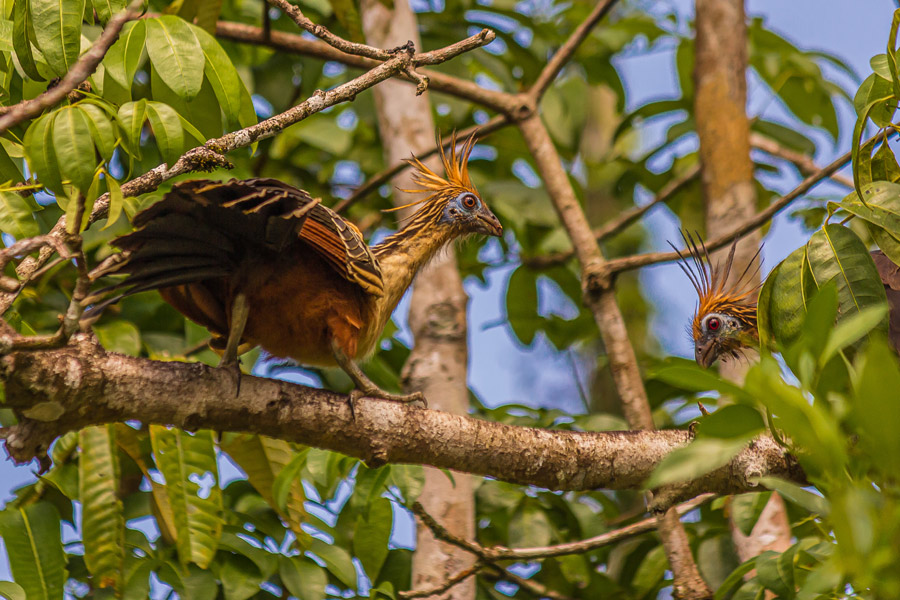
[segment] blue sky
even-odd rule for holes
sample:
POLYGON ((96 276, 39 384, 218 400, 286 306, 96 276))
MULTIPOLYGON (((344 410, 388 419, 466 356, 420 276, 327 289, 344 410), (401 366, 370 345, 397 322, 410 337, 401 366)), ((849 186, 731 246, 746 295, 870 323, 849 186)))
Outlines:
MULTIPOLYGON (((465 282, 469 295, 470 385, 489 406, 512 402, 556 407, 575 412, 583 410, 575 377, 586 383, 589 374, 583 365, 566 353, 556 353, 542 338, 531 348, 519 347, 504 324, 504 293, 511 268, 499 268, 490 273, 487 288, 473 280, 465 282)), ((801 48, 825 50, 845 60, 862 78, 869 74, 868 58, 883 51, 895 4, 889 0, 748 0, 748 15, 763 16, 768 26, 788 38, 801 48)), ((640 276, 648 297, 655 307, 654 327, 666 352, 688 357, 693 355, 683 328, 694 308, 693 290, 675 265, 660 265, 645 269, 640 276)), ((663 51, 622 60, 617 64, 625 80, 628 107, 634 107, 651 100, 677 95, 672 52, 663 51)), ((763 253, 765 272, 806 240, 804 231, 784 217, 777 217, 767 237, 763 253)), ((646 221, 651 232, 646 250, 663 250, 667 239, 678 239, 677 222, 666 209, 654 211, 646 221)), ((848 150, 853 121, 852 108, 845 104, 839 107, 842 136, 835 145, 822 139, 816 161, 823 165, 848 150)), ((35 478, 33 466, 14 467, 9 460, 0 459, 0 506, 12 497, 10 491, 35 478)), ((775 119, 786 119, 783 109, 769 98, 768 93, 751 80, 749 91, 749 112, 775 119)), ((787 192, 799 181, 792 173, 766 182, 780 191, 787 192)), ((691 14, 693 1, 671 0, 668 4, 684 15, 691 14)), ((11 579, 5 553, 0 542, 0 580, 11 579)), ((815 190, 815 195, 847 193, 842 187, 826 184, 815 190)), ((646 146, 655 146, 662 132, 651 128, 645 134, 646 146)), ((659 10, 660 2, 645 0, 644 5, 659 10)), ((853 93, 856 84, 843 80, 853 93)))

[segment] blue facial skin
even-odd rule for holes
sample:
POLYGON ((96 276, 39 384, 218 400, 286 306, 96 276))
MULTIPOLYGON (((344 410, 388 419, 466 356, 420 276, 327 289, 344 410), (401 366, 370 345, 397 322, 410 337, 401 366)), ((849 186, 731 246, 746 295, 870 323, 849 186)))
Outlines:
POLYGON ((448 202, 441 217, 441 223, 454 225, 475 233, 494 236, 502 236, 502 227, 498 219, 475 194, 466 191, 461 193, 448 202))

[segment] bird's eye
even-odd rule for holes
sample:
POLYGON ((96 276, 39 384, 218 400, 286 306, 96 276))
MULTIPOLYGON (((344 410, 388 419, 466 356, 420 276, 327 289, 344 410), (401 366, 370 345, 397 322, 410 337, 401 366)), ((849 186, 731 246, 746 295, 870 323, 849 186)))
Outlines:
POLYGON ((462 202, 463 206, 468 209, 473 209, 477 206, 478 202, 477 198, 474 195, 468 194, 463 197, 462 202))
POLYGON ((711 331, 717 331, 720 327, 721 324, 719 318, 713 317, 707 320, 707 328, 711 331))

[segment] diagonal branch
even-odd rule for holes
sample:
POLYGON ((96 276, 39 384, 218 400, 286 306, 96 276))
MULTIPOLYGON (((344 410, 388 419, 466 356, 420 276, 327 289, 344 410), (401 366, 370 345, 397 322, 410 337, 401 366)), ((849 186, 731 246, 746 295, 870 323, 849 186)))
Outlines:
POLYGON ((23 101, 11 107, 9 111, 0 117, 0 134, 21 122, 36 116, 46 109, 58 104, 74 89, 92 75, 106 54, 110 46, 114 43, 125 23, 140 16, 143 0, 133 0, 124 11, 118 13, 111 18, 102 32, 90 49, 81 56, 61 80, 53 87, 33 99, 23 101))
POLYGON ((389 60, 396 52, 389 51, 358 43, 348 41, 334 34, 322 25, 315 23, 306 17, 298 6, 290 3, 286 0, 267 0, 268 3, 278 8, 290 17, 298 27, 317 37, 336 49, 348 54, 359 56, 380 61, 389 60))
POLYGON ((533 85, 529 88, 528 93, 536 99, 540 99, 556 77, 594 27, 602 20, 615 5, 618 0, 600 0, 588 16, 573 32, 570 36, 551 58, 542 70, 533 85))

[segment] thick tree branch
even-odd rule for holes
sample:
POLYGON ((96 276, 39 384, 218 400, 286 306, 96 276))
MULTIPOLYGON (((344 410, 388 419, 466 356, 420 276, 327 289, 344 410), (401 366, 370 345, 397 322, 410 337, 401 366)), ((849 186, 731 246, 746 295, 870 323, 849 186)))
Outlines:
MULTIPOLYGON (((336 451, 379 465, 389 462, 423 464, 497 478, 514 483, 557 490, 638 489, 666 454, 689 443, 692 434, 682 430, 594 432, 570 432, 513 426, 386 401, 363 399, 356 403, 354 417, 344 395, 276 380, 244 376, 237 396, 230 372, 194 363, 153 361, 107 352, 88 334, 76 334, 68 346, 55 350, 13 353, 0 360, 0 377, 5 381, 6 405, 16 412, 20 424, 2 430, 10 456, 22 463, 42 454, 57 436, 92 425, 133 420, 149 423, 174 425, 191 431, 201 427, 219 431, 251 432, 336 451)), ((797 462, 770 438, 762 437, 750 444, 730 464, 679 488, 670 498, 671 505, 704 492, 735 493, 760 489, 752 482, 757 477, 772 476, 803 483, 805 478, 797 462)), ((0 349, 11 339, 0 334, 0 349)))
POLYGON ((111 18, 102 32, 90 49, 81 56, 61 80, 54 86, 33 99, 23 101, 11 107, 9 111, 0 116, 0 134, 21 122, 36 116, 46 109, 58 104, 73 90, 92 75, 110 47, 115 41, 125 23, 140 16, 143 0, 135 0, 123 11, 118 13, 111 18))

